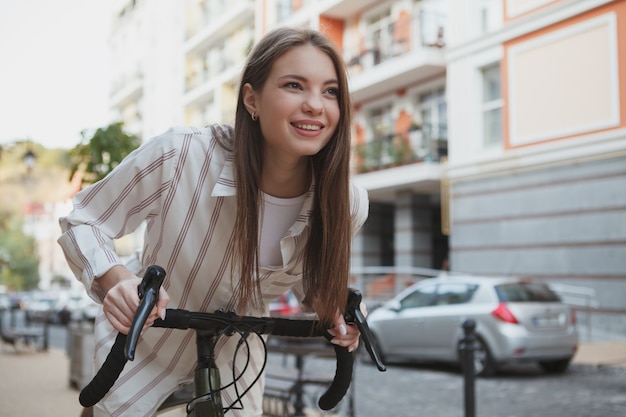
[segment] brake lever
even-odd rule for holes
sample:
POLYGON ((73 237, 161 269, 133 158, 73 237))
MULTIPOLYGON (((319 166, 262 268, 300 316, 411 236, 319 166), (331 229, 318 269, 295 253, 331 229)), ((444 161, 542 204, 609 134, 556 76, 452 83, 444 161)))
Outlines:
POLYGON ((157 265, 150 265, 147 269, 141 282, 138 287, 138 294, 140 303, 137 309, 127 337, 124 349, 124 353, 127 360, 134 361, 135 350, 142 330, 150 313, 158 301, 158 297, 160 289, 166 275, 165 270, 161 267, 157 265))
POLYGON ((344 314, 344 319, 349 323, 354 323, 359 330, 367 351, 380 372, 386 371, 386 367, 382 361, 379 354, 376 350, 373 343, 373 337, 371 333, 365 317, 361 311, 360 306, 362 299, 362 295, 360 291, 353 288, 349 288, 348 300, 344 314))

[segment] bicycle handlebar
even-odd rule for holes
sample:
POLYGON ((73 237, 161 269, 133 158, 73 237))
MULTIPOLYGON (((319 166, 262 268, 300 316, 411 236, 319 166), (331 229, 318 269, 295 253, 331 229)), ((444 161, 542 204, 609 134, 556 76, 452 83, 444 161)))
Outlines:
MULTIPOLYGON (((241 316, 220 311, 213 313, 192 312, 180 309, 167 309, 165 320, 157 319, 152 327, 158 327, 179 329, 214 330, 218 328, 217 321, 221 330, 233 329, 238 331, 297 337, 309 337, 322 336, 331 341, 333 336, 320 326, 317 320, 286 319, 269 317, 257 317, 241 316)), ((85 407, 93 406, 103 398, 113 385, 121 373, 127 361, 134 359, 134 353, 139 336, 150 312, 156 303, 159 290, 165 276, 164 270, 157 266, 151 266, 147 270, 143 280, 138 289, 141 300, 128 335, 118 334, 113 346, 102 366, 89 384, 82 389, 79 398, 80 404, 85 407)), ((332 383, 318 401, 320 408, 326 411, 334 408, 345 395, 352 379, 354 357, 346 348, 334 345, 336 360, 336 372, 332 383)), ((359 328, 368 352, 382 372, 385 368, 371 344, 371 336, 364 317, 360 311, 361 293, 351 289, 345 315, 346 322, 352 322, 359 328)))

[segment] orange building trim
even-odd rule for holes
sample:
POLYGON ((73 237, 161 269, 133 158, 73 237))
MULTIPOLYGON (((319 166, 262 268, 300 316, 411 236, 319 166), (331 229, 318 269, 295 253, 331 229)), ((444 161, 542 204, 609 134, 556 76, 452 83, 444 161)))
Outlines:
POLYGON ((504 149, 510 149, 531 146, 541 143, 563 140, 595 133, 619 129, 626 127, 626 40, 626 5, 626 1, 619 1, 598 8, 563 21, 553 25, 504 43, 504 52, 501 64, 501 75, 503 106, 503 125, 504 149), (617 126, 565 136, 556 137, 527 144, 513 146, 510 142, 509 117, 509 88, 507 76, 509 72, 508 63, 508 49, 515 45, 594 18, 611 12, 615 13, 617 22, 617 32, 616 36, 619 92, 619 122, 617 126))

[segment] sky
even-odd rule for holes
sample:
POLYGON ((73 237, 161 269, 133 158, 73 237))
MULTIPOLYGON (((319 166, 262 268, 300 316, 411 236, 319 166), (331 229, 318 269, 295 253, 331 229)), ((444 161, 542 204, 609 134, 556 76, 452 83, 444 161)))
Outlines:
POLYGON ((0 0, 0 145, 24 139, 30 139, 49 148, 71 148, 81 142, 81 130, 106 126, 108 122, 109 61, 107 41, 110 25, 110 0, 0 0))

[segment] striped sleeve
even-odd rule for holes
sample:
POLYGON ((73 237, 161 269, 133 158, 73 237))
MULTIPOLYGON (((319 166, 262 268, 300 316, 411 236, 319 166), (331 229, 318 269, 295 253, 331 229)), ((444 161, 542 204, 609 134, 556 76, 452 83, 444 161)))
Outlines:
POLYGON ((59 219, 62 234, 58 241, 75 276, 82 281, 91 297, 97 300, 102 300, 104 293, 93 279, 107 272, 111 267, 122 263, 115 251, 114 239, 133 232, 148 217, 157 215, 164 197, 167 193, 171 182, 171 177, 176 165, 177 150, 173 139, 176 134, 171 130, 164 134, 147 142, 124 159, 107 177, 76 194, 73 200, 74 209, 66 216, 59 219))

